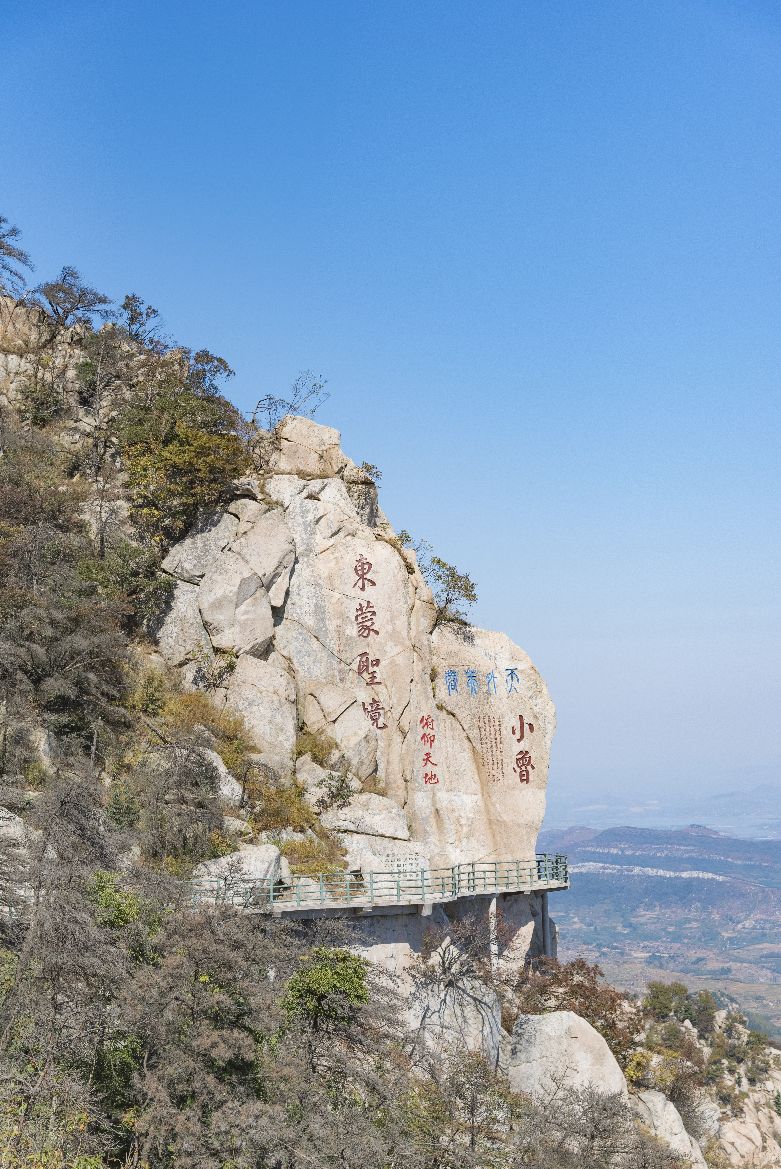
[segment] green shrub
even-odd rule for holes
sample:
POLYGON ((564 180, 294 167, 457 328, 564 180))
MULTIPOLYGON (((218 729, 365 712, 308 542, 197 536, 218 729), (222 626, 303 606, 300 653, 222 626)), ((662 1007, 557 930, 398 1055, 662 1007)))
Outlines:
POLYGON ((146 668, 138 677, 129 695, 129 705, 132 709, 151 716, 157 716, 161 714, 169 694, 170 688, 167 678, 160 670, 153 668, 146 668))
POLYGON ((632 1052, 626 1064, 625 1075, 628 1082, 634 1087, 649 1086, 651 1069, 653 1058, 650 1050, 640 1049, 632 1052))
POLYGON ((95 872, 88 888, 88 896, 96 910, 96 919, 100 925, 115 929, 120 929, 129 924, 138 921, 141 916, 141 900, 136 895, 120 888, 118 874, 100 870, 95 872))
POLYGON ((155 619, 164 610, 174 591, 174 581, 159 570, 160 554, 155 550, 141 548, 127 540, 121 539, 108 544, 103 557, 91 556, 80 563, 80 572, 84 579, 95 583, 107 598, 118 605, 123 613, 125 626, 131 630, 155 619))
POLYGON ((343 808, 352 800, 353 792, 349 777, 346 772, 329 772, 325 777, 323 784, 324 791, 318 798, 316 802, 316 810, 321 813, 331 808, 343 808))
POLYGON ((185 534, 201 512, 211 510, 224 500, 231 481, 244 472, 251 458, 245 440, 246 426, 239 411, 217 392, 217 380, 232 373, 226 363, 204 351, 193 356, 183 351, 178 355, 169 354, 157 364, 157 381, 135 396, 123 411, 118 429, 131 503, 131 517, 141 532, 156 546, 165 547, 185 534))
POLYGON ((650 981, 643 1002, 644 1009, 659 1021, 673 1017, 681 1022, 689 1020, 702 1038, 712 1034, 717 1007, 713 995, 708 991, 689 992, 687 987, 681 982, 672 982, 650 981))
POLYGON ((318 947, 302 959, 302 968, 289 979, 282 1003, 283 1009, 289 1018, 299 1020, 315 1031, 345 1026, 353 1019, 357 1008, 368 1003, 367 969, 364 960, 346 950, 318 947))

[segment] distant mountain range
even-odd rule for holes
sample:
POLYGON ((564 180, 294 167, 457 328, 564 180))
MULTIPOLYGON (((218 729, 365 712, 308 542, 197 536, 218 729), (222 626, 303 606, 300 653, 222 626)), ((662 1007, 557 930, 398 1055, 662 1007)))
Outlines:
POLYGON ((760 1016, 770 1034, 781 1035, 781 839, 750 839, 726 834, 699 824, 677 829, 626 826, 605 828, 580 826, 542 832, 540 850, 567 852, 571 868, 571 890, 555 897, 551 910, 560 930, 560 956, 566 959, 580 954, 600 963, 613 979, 632 989, 638 989, 650 978, 681 977, 690 984, 722 989, 760 1016))
POLYGON ((671 829, 694 823, 706 824, 727 836, 738 837, 781 839, 781 780, 773 778, 746 787, 709 795, 677 795, 666 793, 658 798, 643 800, 620 793, 606 793, 586 801, 558 794, 554 786, 551 793, 545 824, 546 828, 560 829, 569 824, 589 824, 592 828, 604 829, 619 823, 653 826, 658 829, 671 829))

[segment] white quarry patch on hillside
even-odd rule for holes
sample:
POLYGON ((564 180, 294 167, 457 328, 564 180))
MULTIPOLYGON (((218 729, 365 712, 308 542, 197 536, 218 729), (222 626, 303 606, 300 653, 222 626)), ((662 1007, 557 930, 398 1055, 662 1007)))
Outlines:
POLYGON ((691 870, 675 871, 650 867, 614 865, 600 862, 582 862, 570 865, 570 873, 595 873, 629 875, 647 877, 651 876, 672 879, 700 879, 731 883, 735 880, 727 876, 700 870, 691 870))
MULTIPOLYGON (((731 857, 719 851, 705 851, 699 848, 661 844, 629 844, 612 847, 589 843, 588 848, 591 853, 608 856, 640 856, 647 854, 656 857, 692 858, 701 861, 712 861, 725 864, 738 865, 746 864, 743 857, 731 857)), ((753 863, 760 867, 771 869, 775 866, 769 861, 755 860, 753 863)))

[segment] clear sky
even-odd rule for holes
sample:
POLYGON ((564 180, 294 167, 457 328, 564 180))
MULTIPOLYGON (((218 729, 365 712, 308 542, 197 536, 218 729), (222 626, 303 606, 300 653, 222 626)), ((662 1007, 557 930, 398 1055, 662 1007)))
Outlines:
POLYGON ((244 409, 309 368, 327 377, 332 397, 319 418, 340 428, 347 453, 381 466, 385 512, 477 579, 477 623, 505 630, 530 652, 549 684, 560 713, 550 796, 585 805, 613 792, 639 802, 740 788, 779 776, 779 502, 781 11, 774 0, 562 0, 495 2, 373 0, 155 0, 6 0, 0 11, 0 211, 20 226, 41 280, 69 262, 112 296, 135 290, 162 311, 171 336, 226 356, 237 371, 230 393, 244 409))

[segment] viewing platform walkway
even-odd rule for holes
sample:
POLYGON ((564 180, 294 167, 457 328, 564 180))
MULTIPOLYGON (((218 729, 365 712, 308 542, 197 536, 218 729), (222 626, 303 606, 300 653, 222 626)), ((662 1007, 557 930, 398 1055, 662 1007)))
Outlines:
POLYGON ((466 863, 444 868, 397 871, 371 872, 359 875, 339 872, 312 877, 294 876, 290 884, 264 879, 253 879, 242 876, 200 879, 193 886, 194 900, 234 906, 249 912, 269 912, 276 916, 291 914, 306 916, 329 910, 333 911, 392 912, 394 908, 419 907, 425 913, 430 906, 452 902, 459 899, 517 893, 548 892, 567 889, 569 885, 567 858, 560 854, 537 854, 534 860, 515 860, 466 863))

